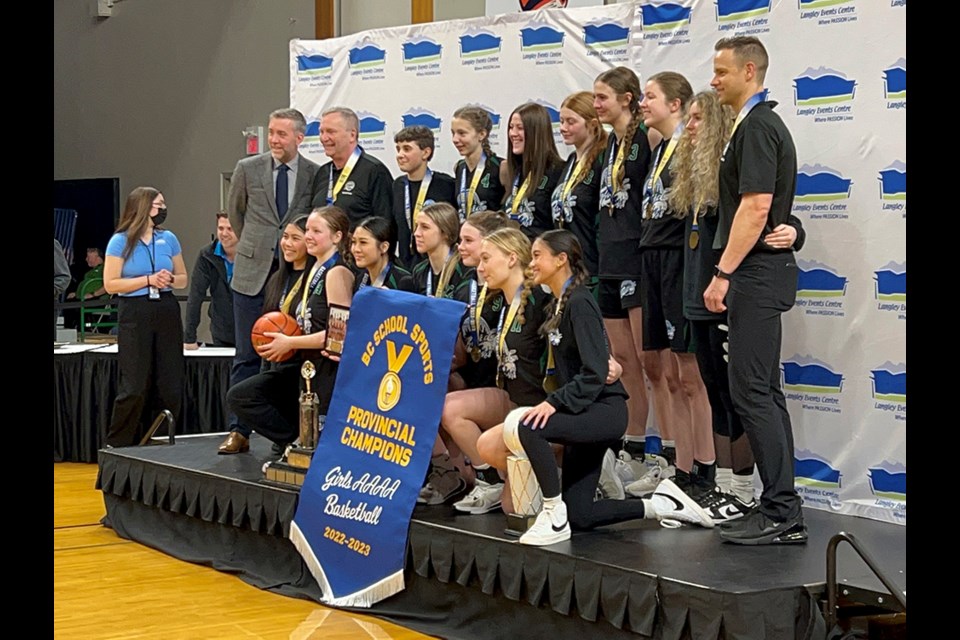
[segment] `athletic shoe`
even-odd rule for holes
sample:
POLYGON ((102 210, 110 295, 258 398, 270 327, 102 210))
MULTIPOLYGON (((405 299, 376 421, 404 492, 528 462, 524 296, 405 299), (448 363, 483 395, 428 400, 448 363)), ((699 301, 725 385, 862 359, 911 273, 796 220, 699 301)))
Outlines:
POLYGON ((802 513, 785 521, 775 521, 759 510, 754 512, 721 529, 719 534, 723 540, 734 544, 749 545, 790 544, 805 544, 809 538, 803 520, 802 513))
POLYGON ((502 493, 504 489, 504 483, 490 484, 478 479, 473 489, 462 499, 453 504, 454 509, 461 512, 476 515, 487 513, 495 510, 501 506, 502 493))
POLYGON ((648 469, 640 460, 634 459, 627 451, 621 450, 614 461, 616 473, 624 487, 639 478, 648 469))
POLYGON ((567 517, 567 509, 565 504, 561 501, 559 505, 550 511, 543 509, 538 515, 533 525, 519 539, 520 544, 535 546, 545 546, 571 539, 571 531, 567 517))
POLYGON ((616 470, 615 462, 616 458, 612 450, 607 449, 602 460, 601 472, 598 484, 598 492, 601 499, 610 499, 621 500, 625 499, 625 493, 623 484, 616 470))
POLYGON ((431 467, 426 484, 421 488, 416 503, 434 506, 453 502, 462 497, 467 491, 467 485, 465 481, 460 475, 458 470, 451 463, 449 467, 431 463, 431 467))
POLYGON ((708 513, 715 524, 735 520, 748 514, 753 507, 740 501, 735 495, 725 493, 717 487, 712 491, 702 493, 695 502, 708 513))
POLYGON ((636 497, 645 497, 654 492, 662 480, 669 477, 669 465, 664 457, 656 455, 649 455, 650 460, 644 463, 647 467, 646 471, 635 481, 628 484, 625 488, 625 492, 630 495, 636 497))
POLYGON ((663 479, 650 499, 654 506, 658 518, 664 526, 669 526, 673 523, 683 523, 696 524, 708 528, 712 528, 714 523, 709 514, 669 479, 663 479))

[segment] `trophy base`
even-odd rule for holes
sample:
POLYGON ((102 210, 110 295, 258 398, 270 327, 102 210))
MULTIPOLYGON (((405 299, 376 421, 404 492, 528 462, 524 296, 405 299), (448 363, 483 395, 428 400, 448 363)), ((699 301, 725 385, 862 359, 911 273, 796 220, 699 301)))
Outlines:
POLYGON ((287 463, 282 461, 273 461, 267 463, 264 467, 264 480, 268 482, 279 484, 291 488, 299 489, 303 485, 307 470, 287 463))
POLYGON ((537 515, 524 515, 512 513, 506 514, 507 522, 507 527, 504 532, 505 534, 516 537, 522 536, 534 523, 536 519, 537 515))
POLYGON ((301 469, 305 470, 309 468, 313 456, 315 452, 315 448, 308 448, 297 446, 293 446, 288 451, 286 457, 286 464, 301 469))

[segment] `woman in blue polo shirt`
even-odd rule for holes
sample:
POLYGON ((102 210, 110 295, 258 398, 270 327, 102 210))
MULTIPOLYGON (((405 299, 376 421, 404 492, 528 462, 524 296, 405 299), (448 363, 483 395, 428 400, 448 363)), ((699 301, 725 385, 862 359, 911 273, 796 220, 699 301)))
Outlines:
POLYGON ((179 241, 173 233, 160 227, 168 216, 163 194, 151 187, 138 187, 128 195, 116 232, 108 242, 103 274, 104 287, 108 293, 119 294, 118 313, 118 346, 119 378, 118 389, 105 444, 114 447, 135 445, 140 441, 155 413, 168 408, 177 421, 180 414, 184 375, 183 334, 180 306, 171 290, 187 287, 188 277, 179 241), (152 411, 144 416, 144 408, 152 411))

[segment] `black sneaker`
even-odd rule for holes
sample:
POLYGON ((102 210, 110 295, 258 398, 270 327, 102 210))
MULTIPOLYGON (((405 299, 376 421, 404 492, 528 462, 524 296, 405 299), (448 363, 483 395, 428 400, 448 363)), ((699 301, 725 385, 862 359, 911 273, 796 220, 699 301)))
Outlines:
POLYGON ((704 491, 698 497, 694 498, 698 505, 706 511, 717 526, 743 517, 750 513, 752 506, 744 503, 732 494, 727 494, 716 487, 711 491, 704 491))
POLYGON ((736 520, 720 529, 720 536, 724 541, 736 544, 749 545, 788 544, 805 544, 808 539, 807 530, 803 522, 802 514, 781 522, 773 520, 758 510, 749 515, 736 520))

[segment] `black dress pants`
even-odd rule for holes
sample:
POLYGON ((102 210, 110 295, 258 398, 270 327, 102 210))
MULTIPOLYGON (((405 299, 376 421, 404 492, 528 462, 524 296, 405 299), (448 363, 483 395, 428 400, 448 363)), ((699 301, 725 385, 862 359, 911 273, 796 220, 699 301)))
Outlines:
POLYGON ((162 292, 158 300, 152 300, 146 295, 134 297, 120 297, 118 304, 118 357, 119 373, 118 390, 105 443, 115 447, 137 445, 161 409, 167 409, 173 414, 175 421, 180 422, 185 372, 183 349, 183 333, 180 306, 172 292, 162 292))

